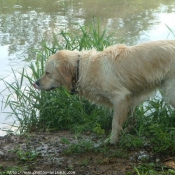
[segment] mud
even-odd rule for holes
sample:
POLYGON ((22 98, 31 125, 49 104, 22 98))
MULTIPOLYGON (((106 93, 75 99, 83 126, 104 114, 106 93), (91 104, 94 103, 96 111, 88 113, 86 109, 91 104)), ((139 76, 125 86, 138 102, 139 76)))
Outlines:
MULTIPOLYGON (((131 151, 124 153, 117 152, 118 148, 117 146, 112 146, 104 147, 100 145, 103 139, 94 135, 89 135, 88 133, 84 135, 76 135, 69 132, 60 132, 56 133, 34 133, 22 135, 21 136, 17 135, 10 134, 0 138, 0 172, 7 172, 7 169, 10 173, 23 174, 66 174, 89 175, 115 175, 136 174, 134 171, 134 167, 146 161, 152 160, 158 163, 160 162, 160 158, 153 158, 151 154, 144 150, 135 151, 131 151), (71 148, 72 144, 76 145, 78 143, 82 141, 88 141, 90 139, 94 148, 84 149, 79 147, 71 148)), ((170 167, 174 166, 174 162, 170 159, 164 162, 165 165, 170 167)))

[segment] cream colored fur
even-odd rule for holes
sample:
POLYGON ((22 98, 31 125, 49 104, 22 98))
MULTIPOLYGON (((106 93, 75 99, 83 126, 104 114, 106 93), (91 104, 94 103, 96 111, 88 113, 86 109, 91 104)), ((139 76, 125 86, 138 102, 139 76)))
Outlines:
POLYGON ((46 70, 47 74, 44 74, 41 78, 36 81, 35 87, 44 90, 64 86, 69 90, 71 89, 71 79, 76 70, 77 60, 79 60, 79 75, 78 85, 81 95, 97 103, 102 103, 112 107, 114 110, 112 125, 112 130, 110 139, 110 143, 116 143, 120 132, 130 110, 153 95, 157 89, 161 89, 164 93, 164 98, 175 108, 175 40, 163 40, 161 41, 148 42, 133 46, 117 45, 111 46, 100 52, 93 50, 78 52, 80 51, 74 51, 62 50, 50 57, 46 64, 46 70))

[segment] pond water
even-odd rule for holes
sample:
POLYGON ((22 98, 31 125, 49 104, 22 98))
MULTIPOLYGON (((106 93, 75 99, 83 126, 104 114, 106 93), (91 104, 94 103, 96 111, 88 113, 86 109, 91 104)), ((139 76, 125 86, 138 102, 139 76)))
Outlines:
MULTIPOLYGON (((9 82, 13 82, 13 75, 12 70, 19 71, 25 66, 29 64, 27 60, 31 60, 34 59, 31 53, 31 48, 38 48, 42 39, 49 40, 54 32, 56 34, 63 30, 71 32, 71 31, 79 28, 79 26, 91 24, 94 18, 100 21, 101 28, 107 30, 109 34, 115 31, 116 41, 124 40, 124 43, 131 45, 146 41, 165 39, 174 39, 174 37, 168 29, 167 25, 173 30, 175 30, 175 5, 174 0, 154 0, 150 1, 140 0, 75 0, 42 0, 38 1, 34 0, 0 0, 0 75, 0 79, 6 77, 5 80, 9 82)), ((3 124, 12 122, 12 119, 5 120, 7 116, 4 112, 8 112, 8 108, 6 111, 0 111, 0 129, 6 125, 3 124)), ((3 107, 2 99, 9 95, 4 91, 0 97, 0 109, 4 108, 3 107)), ((5 87, 4 83, 0 81, 0 93, 5 87)), ((0 130, 0 135, 5 134, 0 130)))

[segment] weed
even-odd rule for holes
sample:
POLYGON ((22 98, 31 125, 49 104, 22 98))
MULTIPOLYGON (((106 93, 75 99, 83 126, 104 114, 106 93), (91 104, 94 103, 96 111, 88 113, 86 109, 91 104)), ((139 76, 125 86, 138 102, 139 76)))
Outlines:
POLYGON ((90 160, 86 158, 87 159, 85 159, 81 161, 81 166, 87 166, 90 162, 90 160))
POLYGON ((98 123, 96 123, 96 125, 93 130, 96 134, 100 135, 104 135, 105 131, 106 130, 102 129, 100 124, 98 123))
POLYGON ((68 145, 70 144, 70 141, 66 138, 61 138, 60 141, 62 143, 68 145))
POLYGON ((165 24, 168 29, 170 32, 171 33, 172 33, 174 37, 175 35, 175 31, 173 31, 170 27, 165 24))
POLYGON ((21 149, 18 147, 14 148, 16 149, 10 150, 9 151, 9 152, 14 153, 16 154, 17 160, 18 161, 23 164, 33 162, 37 159, 36 158, 41 154, 39 153, 34 150, 27 150, 25 151, 21 149))
POLYGON ((142 147, 144 144, 146 142, 144 137, 139 137, 136 135, 127 134, 123 134, 120 139, 120 147, 123 147, 131 149, 131 148, 135 148, 142 147))
POLYGON ((19 150, 16 151, 16 155, 17 155, 19 161, 23 163, 35 161, 36 159, 39 155, 39 153, 33 150, 34 151, 24 151, 19 149, 19 150))
POLYGON ((67 150, 64 151, 65 154, 80 153, 91 152, 94 148, 94 144, 89 140, 81 140, 76 143, 72 143, 67 150))
POLYGON ((117 150, 113 150, 112 153, 112 155, 110 156, 115 157, 126 158, 127 157, 127 153, 126 150, 118 149, 117 150))
POLYGON ((175 170, 173 170, 169 169, 168 172, 169 173, 171 173, 173 175, 175 174, 175 170))
POLYGON ((138 175, 171 175, 175 174, 175 171, 171 169, 167 169, 167 167, 162 167, 158 166, 153 163, 147 163, 149 164, 144 164, 137 166, 139 167, 134 167, 134 169, 137 174, 138 175))

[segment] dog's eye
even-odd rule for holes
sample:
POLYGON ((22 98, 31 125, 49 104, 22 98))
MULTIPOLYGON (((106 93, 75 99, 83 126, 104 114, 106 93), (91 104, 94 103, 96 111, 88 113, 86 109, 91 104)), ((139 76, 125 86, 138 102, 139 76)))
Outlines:
POLYGON ((49 75, 51 73, 47 72, 46 71, 46 75, 49 75))

